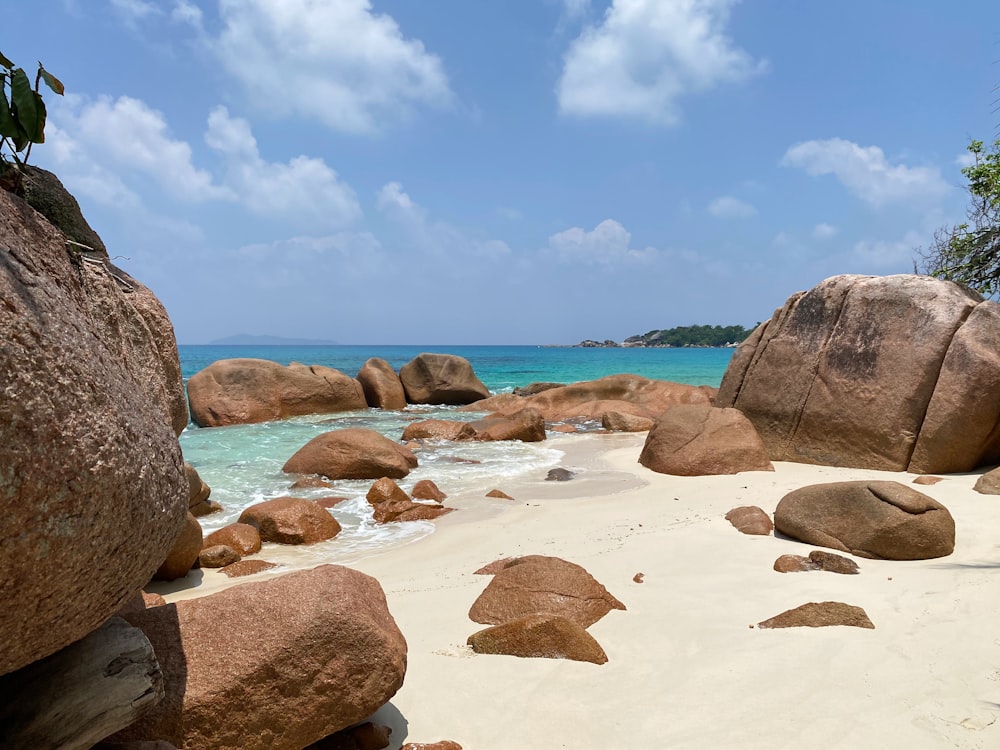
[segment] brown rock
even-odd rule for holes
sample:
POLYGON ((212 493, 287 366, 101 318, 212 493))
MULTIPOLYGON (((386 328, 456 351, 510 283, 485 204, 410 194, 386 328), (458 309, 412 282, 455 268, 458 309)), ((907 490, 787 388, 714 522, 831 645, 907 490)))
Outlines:
POLYGON ((1000 419, 1000 306, 955 284, 924 276, 900 275, 883 277, 835 276, 806 293, 795 294, 737 350, 725 374, 716 405, 738 407, 755 425, 772 459, 818 464, 925 473, 967 471, 1000 456, 1000 436, 993 429, 1000 419))
POLYGON ((202 568, 221 568, 237 562, 242 558, 238 551, 227 545, 218 544, 203 548, 199 555, 199 563, 202 568))
POLYGON ((184 462, 184 469, 189 488, 189 509, 194 508, 195 506, 208 500, 211 493, 211 489, 202 479, 195 468, 190 463, 184 462))
POLYGON ((923 475, 915 478, 913 481, 914 484, 923 485, 934 485, 944 480, 942 477, 932 476, 927 475, 923 475))
POLYGON ((816 569, 807 557, 799 555, 789 554, 785 554, 778 557, 775 561, 773 565, 774 570, 781 573, 802 572, 811 571, 816 569))
POLYGON ((474 421, 471 425, 475 430, 475 439, 481 441, 517 440, 524 442, 536 442, 545 440, 545 422, 541 415, 535 409, 527 408, 507 416, 492 416, 479 420, 474 421))
POLYGON ((414 503, 402 488, 389 478, 383 477, 375 482, 369 490, 366 496, 367 501, 373 506, 374 520, 378 523, 386 523, 400 521, 431 520, 454 510, 453 508, 445 508, 439 505, 430 505, 414 503))
POLYGON ((470 363, 465 359, 456 355, 423 353, 401 367, 399 374, 408 402, 416 404, 442 404, 459 405, 468 404, 488 397, 490 393, 486 387, 476 376, 470 363))
POLYGON ((226 566, 220 569, 221 572, 231 578, 253 575, 277 567, 277 564, 258 559, 252 560, 244 559, 226 566))
POLYGON ((485 494, 486 497, 510 500, 514 500, 514 498, 509 495, 498 489, 494 489, 485 494))
POLYGON ((459 440, 470 440, 475 438, 476 432, 474 428, 469 422, 433 419, 410 423, 405 429, 401 439, 405 441, 425 439, 458 441, 459 440))
POLYGON ((977 479, 973 489, 981 494, 1000 495, 1000 468, 997 468, 983 474, 977 479))
POLYGON ((657 421, 649 433, 639 458, 641 464, 658 473, 687 476, 734 474, 746 471, 774 471, 767 452, 753 425, 737 409, 722 409, 706 405, 690 404, 671 407, 657 421))
POLYGON ((242 556, 250 555, 260 551, 261 547, 261 538, 257 528, 253 525, 246 523, 233 523, 209 534, 203 542, 203 548, 215 545, 225 545, 234 549, 242 556))
POLYGON ((566 383, 548 382, 534 382, 526 386, 513 388, 513 394, 520 397, 531 396, 551 389, 565 387, 566 383))
POLYGON ((358 373, 357 379, 361 384, 368 406, 385 410, 404 410, 407 405, 405 392, 399 377, 387 361, 379 358, 369 358, 358 373))
POLYGON ((312 544, 330 539, 340 533, 341 529, 339 522, 325 509, 307 499, 288 497, 281 497, 255 504, 245 509, 239 518, 239 523, 248 524, 256 528, 262 541, 293 545, 312 544))
POLYGON ((801 572, 818 570, 842 574, 858 574, 860 571, 858 566, 854 561, 836 554, 813 549, 807 557, 789 554, 783 555, 776 559, 773 567, 775 571, 783 573, 794 572, 801 572))
POLYGON ((331 483, 317 476, 304 476, 297 479, 289 488, 293 490, 298 489, 315 489, 324 488, 328 489, 334 487, 331 483))
POLYGON ((462 750, 462 746, 454 741, 446 740, 442 740, 432 743, 407 743, 402 746, 401 750, 462 750))
POLYGON ((425 479, 417 482, 412 489, 411 495, 414 499, 429 500, 440 502, 448 497, 433 481, 425 479))
POLYGON ((730 510, 725 517, 734 527, 742 533, 750 535, 769 535, 772 531, 774 526, 770 518, 764 510, 756 506, 742 506, 730 510))
POLYGON ((497 573, 470 608, 469 616, 473 621, 485 624, 500 624, 532 614, 542 613, 565 616, 586 628, 613 609, 625 610, 625 606, 614 597, 582 567, 555 557, 531 556, 513 560, 497 573))
POLYGON ((793 538, 815 545, 835 549, 862 557, 904 560, 936 558, 951 554, 955 541, 955 522, 946 508, 935 500, 905 485, 889 481, 855 481, 811 485, 786 494, 775 509, 774 522, 777 530, 793 538))
POLYGON ((581 431, 576 425, 567 423, 557 423, 548 427, 549 431, 565 434, 574 434, 581 431))
POLYGON ((206 500, 195 505, 189 508, 191 514, 198 518, 213 514, 224 510, 220 504, 212 500, 206 500))
POLYGON ((575 473, 563 467, 556 467, 548 471, 544 481, 557 481, 561 482, 565 481, 569 481, 575 477, 575 473))
POLYGON ((640 583, 640 584, 644 582, 644 573, 639 572, 634 575, 632 580, 636 583, 640 583))
POLYGON ((325 565, 231 588, 217 593, 148 610, 132 620, 150 639, 164 672, 165 700, 112 740, 166 739, 179 747, 221 750, 249 750, 303 747, 362 720, 384 705, 402 685, 406 663, 406 644, 387 608, 384 595, 376 579, 340 566, 325 565))
POLYGON ((289 473, 321 475, 333 480, 346 479, 376 479, 384 476, 396 479, 404 477, 417 465, 416 458, 410 450, 370 429, 360 428, 349 428, 324 433, 312 439, 285 463, 282 471, 289 473))
POLYGON ((327 497, 315 499, 314 502, 322 508, 329 509, 349 500, 347 497, 334 496, 332 497, 327 497))
POLYGON ((353 727, 347 728, 308 746, 305 750, 382 750, 390 745, 392 731, 390 727, 368 721, 353 727))
POLYGON ((759 623, 757 628, 819 627, 836 626, 847 626, 871 629, 875 627, 862 608, 838 602, 827 601, 819 603, 811 602, 789 610, 759 623))
POLYGON ((366 408, 367 404, 361 383, 337 370, 316 365, 310 366, 294 363, 286 367, 272 361, 256 359, 229 359, 215 362, 189 379, 187 387, 193 421, 200 426, 206 427, 264 422, 302 415, 339 412, 366 408))
POLYGON ((618 432, 641 432, 650 430, 656 422, 653 418, 643 417, 613 411, 609 411, 604 414, 601 419, 602 426, 609 431, 618 432))
POLYGON ((53 653, 93 631, 147 581, 166 556, 185 521, 188 489, 176 433, 187 423, 173 331, 161 305, 146 287, 112 266, 103 252, 83 254, 66 245, 66 237, 21 198, 0 190, 0 465, 0 571, 0 675, 53 653))
POLYGON ((577 622, 562 616, 538 613, 529 615, 479 631, 470 636, 467 642, 477 654, 503 654, 521 657, 531 657, 565 659, 603 664, 608 661, 606 654, 597 641, 577 622))
POLYGON ((474 571, 474 575, 495 575, 505 568, 510 566, 513 562, 521 558, 510 557, 506 557, 494 561, 474 571))
POLYGON ((185 577, 198 560, 199 554, 202 548, 203 534, 199 521, 188 511, 185 524, 167 556, 155 573, 153 577, 159 580, 169 581, 185 577))

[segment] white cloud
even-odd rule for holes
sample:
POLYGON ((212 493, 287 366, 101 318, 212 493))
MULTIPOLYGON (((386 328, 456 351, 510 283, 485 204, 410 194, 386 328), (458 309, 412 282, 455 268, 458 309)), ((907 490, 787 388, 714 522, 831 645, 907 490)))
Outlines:
POLYGON ((722 196, 712 201, 707 208, 708 212, 717 218, 732 219, 747 218, 755 216, 757 212, 756 208, 750 204, 731 196, 722 196))
POLYGON ((171 20, 177 23, 188 25, 197 30, 202 30, 203 16, 201 9, 196 5, 188 0, 176 0, 175 5, 171 13, 171 20))
POLYGON ((832 238, 839 232, 838 228, 832 225, 825 223, 820 223, 815 226, 812 231, 812 236, 814 239, 823 240, 832 238))
POLYGON ((606 219, 589 232, 577 226, 550 236, 547 251, 563 262, 612 266, 623 262, 651 260, 659 254, 653 247, 640 250, 630 248, 631 234, 618 222, 612 219, 606 219))
POLYGON ((896 241, 866 240, 858 242, 854 247, 852 253, 855 260, 874 270, 893 269, 905 270, 912 267, 915 250, 926 244, 926 237, 918 232, 911 230, 906 233, 902 239, 896 241))
POLYGON ((343 227, 360 218, 362 212, 354 191, 321 159, 298 155, 285 164, 265 161, 261 156, 248 122, 240 118, 231 117, 225 107, 220 106, 213 110, 208 119, 208 129, 205 136, 206 144, 226 156, 227 168, 226 182, 241 203, 257 215, 289 220, 308 227, 343 227))
POLYGON ((635 118, 666 125, 676 124, 680 116, 678 100, 687 93, 707 90, 722 83, 739 82, 766 70, 766 63, 754 60, 724 33, 730 10, 737 0, 614 0, 599 25, 586 28, 571 44, 564 58, 564 68, 557 90, 561 113, 573 115, 635 118))
POLYGON ((957 156, 955 159, 955 164, 961 168, 969 167, 975 165, 975 157, 972 153, 965 151, 957 156))
POLYGON ((214 42, 224 68, 245 87, 251 100, 265 104, 268 113, 286 116, 298 115, 313 118, 331 128, 349 132, 372 132, 386 121, 406 116, 418 105, 443 106, 450 102, 452 95, 440 59, 427 51, 421 41, 406 39, 393 17, 374 13, 368 0, 220 0, 221 34, 214 42))
POLYGON ((833 174, 849 191, 876 208, 891 202, 928 201, 939 199, 951 190, 936 167, 913 167, 889 162, 881 148, 876 146, 864 147, 846 140, 835 138, 827 140, 813 140, 797 144, 788 149, 781 162, 783 166, 800 167, 813 176, 833 174))
POLYGON ((366 278, 377 277, 384 271, 386 260, 382 247, 376 238, 368 232, 339 232, 325 236, 298 236, 269 243, 257 243, 241 247, 235 253, 241 268, 252 267, 257 283, 266 288, 298 287, 315 279, 335 274, 339 278, 366 278))

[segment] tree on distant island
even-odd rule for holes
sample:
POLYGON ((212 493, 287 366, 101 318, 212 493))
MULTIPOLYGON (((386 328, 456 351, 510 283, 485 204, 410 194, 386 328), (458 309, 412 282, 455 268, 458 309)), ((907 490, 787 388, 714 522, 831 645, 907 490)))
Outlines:
POLYGON ((738 325, 725 326, 693 325, 650 331, 642 335, 631 336, 622 343, 626 346, 699 347, 722 347, 740 343, 748 337, 753 329, 748 329, 738 325))
POLYGON ((986 150, 982 141, 973 140, 967 148, 974 162, 960 171, 970 180, 967 189, 971 199, 966 213, 967 222, 950 227, 946 226, 936 231, 931 246, 917 250, 920 263, 915 263, 915 270, 943 279, 954 281, 969 287, 988 297, 1000 297, 1000 138, 993 143, 991 150, 986 150))

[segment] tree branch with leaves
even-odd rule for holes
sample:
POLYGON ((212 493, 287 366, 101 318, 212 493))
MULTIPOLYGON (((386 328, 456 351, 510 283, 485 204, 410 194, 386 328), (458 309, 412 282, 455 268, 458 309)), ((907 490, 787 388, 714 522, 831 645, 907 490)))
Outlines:
POLYGON ((57 95, 64 95, 64 85, 39 63, 33 86, 26 72, 0 53, 0 160, 6 163, 8 154, 19 171, 25 167, 33 144, 45 142, 46 106, 39 91, 42 82, 57 95))

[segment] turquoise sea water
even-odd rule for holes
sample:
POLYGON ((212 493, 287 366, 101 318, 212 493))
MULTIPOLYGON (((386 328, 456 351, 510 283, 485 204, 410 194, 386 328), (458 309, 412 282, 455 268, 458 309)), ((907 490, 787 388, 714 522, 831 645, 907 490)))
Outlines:
MULTIPOLYGON (((734 349, 646 349, 504 346, 183 346, 179 347, 184 380, 218 359, 261 358, 284 364, 295 362, 333 367, 353 377, 369 357, 385 358, 396 370, 422 352, 449 353, 467 358, 484 384, 495 394, 534 382, 580 382, 622 372, 689 384, 718 386, 734 349)), ((212 496, 225 510, 200 519, 206 534, 236 520, 244 508, 261 501, 288 495, 292 479, 280 470, 287 459, 313 437, 327 431, 349 427, 367 427, 397 441, 408 422, 430 418, 475 419, 482 415, 441 407, 412 406, 401 412, 383 412, 375 409, 295 418, 271 423, 214 428, 188 427, 179 439, 185 456, 212 489, 212 496)), ((421 479, 431 479, 452 498, 470 492, 480 499, 484 492, 511 479, 544 472, 558 465, 563 453, 542 443, 447 443, 428 444, 418 454, 420 465, 398 484, 408 491, 421 479)), ((384 546, 416 539, 433 531, 431 521, 375 525, 365 495, 372 481, 337 481, 332 490, 297 490, 292 494, 313 499, 333 495, 350 498, 331 510, 344 529, 335 539, 308 548, 313 562, 351 562, 384 546)))

